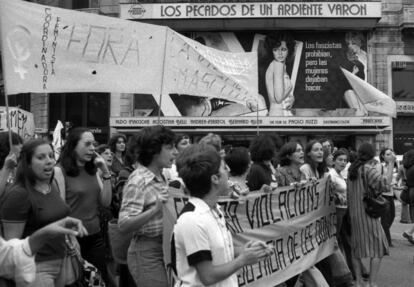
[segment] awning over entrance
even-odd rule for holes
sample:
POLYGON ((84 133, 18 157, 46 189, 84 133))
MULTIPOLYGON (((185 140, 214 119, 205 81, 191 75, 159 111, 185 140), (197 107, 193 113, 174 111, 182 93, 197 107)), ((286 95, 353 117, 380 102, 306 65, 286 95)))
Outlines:
POLYGON ((315 29, 322 30, 368 30, 374 28, 379 19, 357 19, 353 18, 349 19, 327 19, 317 18, 305 19, 291 18, 289 19, 191 19, 191 26, 188 19, 166 20, 159 19, 147 20, 141 20, 141 22, 152 24, 167 26, 176 31, 187 31, 190 29, 195 32, 198 31, 234 31, 263 30, 279 30, 283 29, 296 30, 311 30, 315 29))

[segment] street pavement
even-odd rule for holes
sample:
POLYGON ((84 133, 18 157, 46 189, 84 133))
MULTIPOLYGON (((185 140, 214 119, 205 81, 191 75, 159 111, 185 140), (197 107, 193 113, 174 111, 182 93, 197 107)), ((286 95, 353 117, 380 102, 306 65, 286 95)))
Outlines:
POLYGON ((378 287, 414 287, 414 245, 410 244, 406 239, 402 237, 402 233, 413 225, 409 224, 400 224, 401 205, 399 201, 395 201, 396 205, 396 217, 391 228, 391 234, 394 247, 390 247, 390 256, 384 257, 380 269, 378 283, 378 287))

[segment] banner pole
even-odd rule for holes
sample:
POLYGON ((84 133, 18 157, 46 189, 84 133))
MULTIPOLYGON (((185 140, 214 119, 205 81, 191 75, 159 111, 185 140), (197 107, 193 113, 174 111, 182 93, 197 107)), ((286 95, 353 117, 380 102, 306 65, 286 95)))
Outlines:
POLYGON ((159 101, 159 107, 157 119, 158 120, 158 124, 160 124, 161 108, 162 101, 163 89, 165 73, 166 52, 166 47, 168 34, 169 28, 167 27, 166 29, 164 45, 164 56, 162 68, 161 86, 161 89, 159 101))
POLYGON ((259 114, 258 103, 258 99, 256 102, 256 124, 257 134, 258 136, 260 132, 259 127, 259 114))
POLYGON ((8 131, 8 135, 9 141, 10 151, 12 151, 12 134, 10 122, 10 118, 9 105, 8 96, 6 92, 6 85, 4 85, 5 96, 6 114, 6 124, 8 131))
MULTIPOLYGON (((12 136, 10 120, 9 106, 8 95, 6 77, 5 61, 5 57, 4 55, 6 47, 5 43, 1 39, 3 39, 3 35, 1 34, 5 33, 2 27, 1 23, 0 22, 0 54, 2 66, 3 76, 3 83, 5 100, 6 110, 6 124, 8 131, 8 132, 10 151, 12 151, 12 136)), ((0 2, 0 7, 2 6, 0 2)))

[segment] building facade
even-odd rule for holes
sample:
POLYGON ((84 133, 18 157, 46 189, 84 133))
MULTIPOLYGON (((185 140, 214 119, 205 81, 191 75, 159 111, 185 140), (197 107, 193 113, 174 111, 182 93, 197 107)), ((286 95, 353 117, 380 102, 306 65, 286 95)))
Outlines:
MULTIPOLYGON (((105 141, 111 133, 118 131, 130 134, 147 125, 162 123, 177 131, 191 134, 195 139, 211 131, 222 135, 226 143, 245 144, 259 132, 277 133, 287 140, 300 140, 304 142, 312 138, 326 137, 332 138, 337 146, 356 147, 360 142, 371 141, 379 149, 385 146, 393 146, 398 154, 414 147, 414 88, 412 79, 414 75, 414 3, 409 0, 367 1, 221 1, 117 1, 113 0, 89 1, 53 1, 36 1, 44 4, 85 11, 135 21, 166 26, 198 43, 227 52, 258 52, 257 73, 250 76, 256 80, 257 86, 252 89, 261 96, 262 105, 258 112, 257 106, 247 110, 236 103, 222 98, 203 97, 186 94, 151 95, 147 94, 80 94, 30 94, 30 110, 35 116, 35 123, 39 132, 49 132, 53 130, 57 120, 90 127, 99 141, 105 141), (269 49, 270 39, 281 35, 293 40, 289 53, 290 57, 285 66, 284 81, 284 95, 291 93, 291 103, 279 103, 283 107, 268 117, 272 101, 272 91, 277 89, 277 84, 270 88, 270 69, 273 56, 269 49), (341 68, 397 100, 398 112, 396 119, 373 112, 366 111, 352 94, 355 88, 341 68), (359 47, 359 59, 351 51, 355 45, 359 47)), ((200 85, 207 77, 190 77, 181 70, 177 80, 184 85, 200 85)))

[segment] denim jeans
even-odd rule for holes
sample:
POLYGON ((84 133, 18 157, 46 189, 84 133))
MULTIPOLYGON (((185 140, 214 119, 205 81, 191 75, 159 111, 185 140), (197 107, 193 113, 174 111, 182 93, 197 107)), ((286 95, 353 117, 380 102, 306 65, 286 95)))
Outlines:
POLYGON ((36 278, 34 282, 31 286, 36 287, 64 287, 62 280, 60 276, 63 260, 64 259, 54 259, 56 260, 51 260, 39 262, 36 262, 36 278))
POLYGON ((387 201, 387 209, 383 216, 381 216, 381 224, 385 233, 387 240, 389 245, 391 245, 391 238, 390 229, 393 222, 395 218, 395 207, 394 198, 393 196, 383 195, 383 196, 387 201))
POLYGON ((135 282, 138 287, 168 287, 168 282, 164 263, 163 254, 162 237, 149 238, 142 236, 138 236, 133 238, 129 247, 127 259, 129 270, 135 282))

